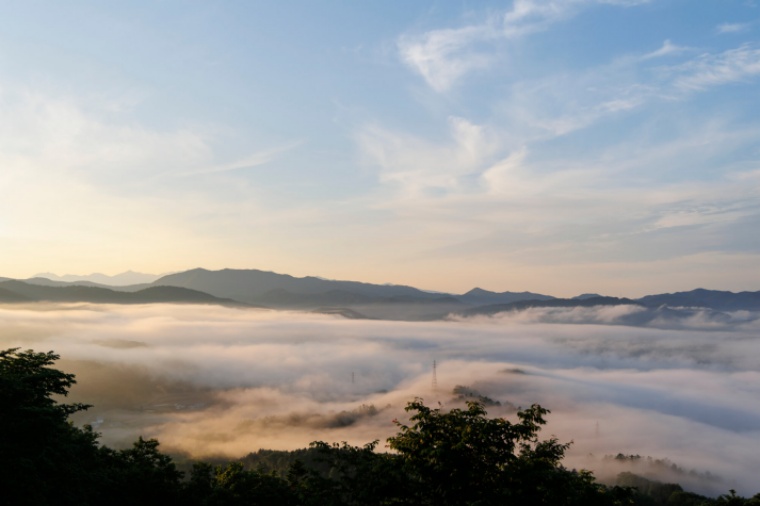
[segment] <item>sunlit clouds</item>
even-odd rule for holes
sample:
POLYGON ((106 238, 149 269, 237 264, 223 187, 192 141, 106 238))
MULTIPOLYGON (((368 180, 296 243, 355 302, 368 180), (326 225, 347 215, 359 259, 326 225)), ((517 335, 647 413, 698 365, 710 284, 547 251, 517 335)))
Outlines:
POLYGON ((393 418, 403 418, 405 403, 417 396, 448 407, 458 405, 452 390, 460 384, 503 404, 487 408, 492 415, 514 416, 514 407, 539 403, 552 410, 545 432, 574 443, 568 464, 594 468, 602 477, 614 472, 600 457, 620 452, 670 460, 683 468, 722 477, 722 482, 706 483, 683 476, 667 477, 697 491, 721 492, 731 485, 746 494, 752 491, 760 424, 757 331, 760 327, 756 314, 740 312, 715 322, 706 313, 678 323, 657 320, 645 328, 620 324, 641 309, 633 307, 543 309, 472 319, 431 323, 356 321, 315 314, 175 305, 125 307, 88 305, 3 306, 0 346, 54 350, 63 356, 59 366, 79 377, 70 399, 95 405, 77 421, 95 424, 105 444, 126 445, 139 435, 158 438, 166 449, 198 457, 223 456, 236 457, 261 448, 298 449, 317 439, 362 444, 394 434, 393 418), (433 388, 432 361, 438 362, 433 388))

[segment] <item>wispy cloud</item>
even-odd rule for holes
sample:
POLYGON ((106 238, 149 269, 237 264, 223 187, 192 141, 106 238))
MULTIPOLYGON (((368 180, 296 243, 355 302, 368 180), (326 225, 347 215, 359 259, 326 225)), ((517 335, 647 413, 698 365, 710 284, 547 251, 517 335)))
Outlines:
MULTIPOLYGON (((83 105, 81 100, 71 97, 57 96, 37 90, 0 88, 0 105, 4 113, 0 121, 0 155, 3 165, 9 169, 49 174, 61 174, 98 185, 128 188, 157 173, 164 173, 203 163, 212 158, 212 150, 208 139, 200 132, 187 128, 165 131, 147 128, 132 120, 125 113, 116 121, 96 104, 83 105)), ((44 184, 44 177, 39 181, 44 184)))
POLYGON ((690 49, 685 46, 680 46, 673 44, 669 39, 664 41, 662 46, 658 49, 650 53, 645 54, 640 59, 645 60, 667 56, 681 53, 690 49))
POLYGON ((573 16, 582 8, 595 4, 605 4, 628 7, 649 3, 649 0, 514 0, 510 9, 503 13, 489 16, 483 22, 458 28, 432 30, 418 35, 405 35, 400 37, 397 43, 398 50, 402 61, 413 70, 421 75, 430 87, 439 92, 447 91, 465 76, 473 71, 488 68, 494 60, 495 45, 501 41, 521 38, 530 34, 546 30, 553 24, 573 16))
POLYGON ((747 31, 753 24, 745 21, 744 23, 723 23, 717 26, 715 30, 719 34, 738 33, 747 31))
POLYGON ((488 67, 492 58, 469 47, 473 42, 489 38, 493 36, 489 25, 467 27, 458 29, 436 30, 417 37, 405 36, 398 41, 398 49, 403 62, 419 73, 434 90, 441 92, 448 90, 460 78, 474 70, 488 67))
MULTIPOLYGON (((475 134, 468 139, 449 122, 450 137, 432 140, 411 132, 393 131, 375 125, 363 129, 357 138, 365 160, 372 164, 385 188, 375 200, 376 207, 392 212, 399 222, 420 231, 407 239, 420 258, 474 258, 492 267, 521 258, 520 265, 598 265, 601 261, 650 276, 676 259, 719 273, 721 255, 755 257, 753 242, 743 239, 745 229, 760 221, 755 187, 741 184, 738 179, 752 177, 759 163, 751 155, 744 165, 725 165, 734 153, 749 150, 757 133, 757 125, 735 124, 729 113, 703 119, 687 102, 731 83, 753 83, 760 71, 760 51, 751 43, 728 49, 701 51, 666 38, 659 47, 615 55, 606 62, 578 68, 548 69, 536 77, 514 79, 500 89, 486 120, 460 119, 475 134), (672 118, 666 111, 673 107, 680 109, 672 118), (715 176, 718 163, 724 176, 715 176), (618 138, 618 130, 629 132, 618 138)), ((577 0, 568 2, 515 1, 507 11, 461 28, 438 30, 400 37, 398 48, 406 64, 438 91, 447 91, 474 69, 466 66, 471 55, 481 70, 497 61, 505 65, 505 42, 543 31, 599 2, 577 0)), ((609 2, 621 7, 634 7, 648 2, 609 2)))
POLYGON ((444 142, 436 143, 421 139, 414 136, 395 133, 378 127, 368 127, 362 130, 358 136, 358 142, 368 162, 379 168, 381 182, 396 185, 406 197, 420 195, 430 188, 450 191, 461 187, 463 177, 479 171, 483 164, 492 158, 499 148, 499 142, 494 133, 485 128, 458 117, 449 117, 448 122, 450 137, 444 142))
POLYGON ((260 166, 268 163, 275 159, 279 155, 295 148, 302 144, 302 141, 295 141, 273 148, 267 149, 228 163, 194 170, 185 172, 181 172, 175 175, 180 177, 191 176, 213 174, 236 171, 260 166))
POLYGON ((135 120, 128 108, 116 110, 94 100, 86 104, 84 98, 7 85, 0 87, 0 186, 4 196, 0 201, 0 214, 14 217, 1 223, 0 235, 4 250, 17 252, 16 269, 37 272, 40 264, 51 270, 90 271, 97 263, 99 270, 120 272, 132 266, 123 262, 144 261, 144 269, 165 271, 177 268, 174 247, 193 252, 188 267, 204 263, 211 249, 232 253, 246 240, 239 231, 256 229, 259 236, 287 229, 283 224, 325 223, 324 210, 305 202, 283 204, 243 178, 218 177, 271 162, 301 144, 297 141, 280 143, 228 163, 219 163, 220 152, 235 153, 235 149, 217 149, 231 140, 221 138, 218 127, 198 125, 159 129, 135 120), (264 201, 275 202, 264 210, 264 201))
POLYGON ((666 70, 674 76, 673 83, 674 88, 687 91, 700 91, 711 87, 748 80, 760 74, 760 49, 750 44, 745 44, 739 47, 715 54, 711 53, 702 54, 697 58, 666 70))
POLYGON ((706 52, 696 56, 690 55, 694 48, 677 45, 667 39, 659 49, 639 56, 627 55, 606 64, 571 73, 552 75, 539 79, 514 84, 509 105, 509 112, 520 118, 524 126, 532 126, 551 136, 559 136, 585 128, 611 116, 665 101, 689 99, 693 95, 718 86, 742 82, 751 82, 760 72, 760 50, 748 43, 722 52, 706 52), (657 64, 659 60, 666 57, 680 58, 677 63, 657 64))
MULTIPOLYGON (((644 286, 658 283, 653 277, 658 271, 663 278, 673 275, 671 262, 680 259, 681 267, 698 264, 703 275, 714 269, 716 286, 739 273, 726 271, 724 257, 747 253, 749 263, 753 246, 744 230, 760 220, 757 186, 745 182, 757 177, 758 162, 727 168, 725 177, 703 178, 702 174, 712 174, 712 165, 728 154, 751 147, 758 134, 757 126, 733 127, 729 117, 702 122, 677 122, 655 115, 668 125, 669 136, 659 139, 646 129, 605 148, 588 146, 583 153, 572 153, 559 158, 541 152, 550 141, 540 137, 494 143, 489 156, 469 158, 467 164, 456 164, 459 143, 452 141, 435 143, 386 131, 366 139, 367 158, 381 170, 381 179, 392 192, 379 195, 374 206, 393 213, 400 229, 417 230, 405 239, 409 251, 418 251, 421 258, 478 259, 479 266, 496 268, 517 260, 522 267, 556 265, 559 276, 568 276, 571 271, 598 268, 601 263, 617 265, 621 272, 633 269, 640 273, 644 286), (437 180, 435 170, 440 167, 448 167, 447 178, 437 180), (708 258, 695 255, 715 253, 708 258)), ((481 128, 493 138, 503 140, 495 127, 481 128)), ((648 90, 647 101, 658 100, 655 91, 648 90)), ((693 281, 683 278, 684 288, 693 288, 693 281)), ((528 274, 522 289, 531 287, 528 274)))

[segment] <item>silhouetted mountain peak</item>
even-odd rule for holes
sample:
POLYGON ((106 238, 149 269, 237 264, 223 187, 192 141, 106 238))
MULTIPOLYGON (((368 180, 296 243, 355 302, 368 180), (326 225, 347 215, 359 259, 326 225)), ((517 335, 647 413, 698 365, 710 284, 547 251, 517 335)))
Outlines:
POLYGON ((477 296, 494 295, 497 293, 491 291, 485 290, 478 287, 476 287, 462 295, 465 296, 477 296))
POLYGON ((554 299, 554 297, 546 295, 529 292, 511 292, 507 291, 499 293, 486 290, 479 288, 475 288, 464 294, 457 297, 459 300, 469 305, 478 306, 498 304, 507 304, 520 301, 531 300, 549 300, 554 299))
POLYGON ((584 293, 571 298, 574 300, 583 300, 601 297, 603 297, 602 295, 595 293, 584 293))

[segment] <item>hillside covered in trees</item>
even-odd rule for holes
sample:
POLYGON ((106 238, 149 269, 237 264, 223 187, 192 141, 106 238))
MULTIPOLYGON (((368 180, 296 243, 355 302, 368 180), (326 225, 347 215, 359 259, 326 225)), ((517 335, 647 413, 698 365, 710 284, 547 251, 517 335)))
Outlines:
POLYGON ((76 378, 51 366, 59 357, 54 352, 0 350, 0 488, 4 505, 186 504, 191 505, 440 505, 760 505, 760 494, 746 500, 732 492, 714 499, 686 492, 677 484, 662 484, 628 473, 619 476, 619 485, 607 486, 597 483, 591 472, 566 469, 561 463, 569 445, 554 438, 542 439, 538 436, 548 411, 537 404, 518 412, 517 422, 488 417, 483 402, 469 402, 467 409, 430 408, 420 398, 408 403, 409 423, 395 421, 399 431, 386 442, 391 452, 377 452, 378 440, 361 447, 335 443, 315 442, 309 448, 292 452, 261 451, 234 462, 217 464, 196 461, 185 473, 171 457, 160 452, 158 440, 139 438, 130 449, 117 450, 98 444, 98 435, 88 426, 78 428, 68 420, 71 414, 87 409, 88 405, 59 403, 57 397, 66 395, 76 378))

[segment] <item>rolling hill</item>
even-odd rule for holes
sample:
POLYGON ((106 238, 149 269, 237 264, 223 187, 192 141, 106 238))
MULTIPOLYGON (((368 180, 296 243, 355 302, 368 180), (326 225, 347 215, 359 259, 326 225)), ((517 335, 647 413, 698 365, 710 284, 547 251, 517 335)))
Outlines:
POLYGON ((100 287, 76 285, 50 286, 35 284, 17 280, 0 281, 0 301, 7 302, 33 302, 37 301, 56 302, 80 302, 126 304, 167 303, 195 303, 229 305, 242 305, 240 302, 216 297, 200 291, 180 287, 162 286, 149 287, 133 292, 123 292, 100 287))

